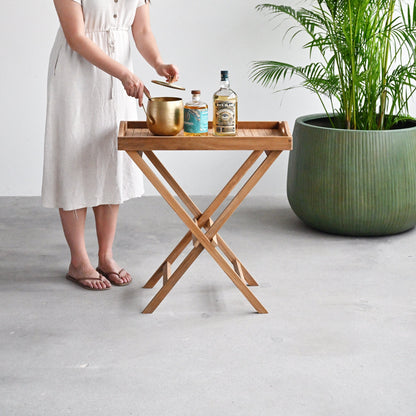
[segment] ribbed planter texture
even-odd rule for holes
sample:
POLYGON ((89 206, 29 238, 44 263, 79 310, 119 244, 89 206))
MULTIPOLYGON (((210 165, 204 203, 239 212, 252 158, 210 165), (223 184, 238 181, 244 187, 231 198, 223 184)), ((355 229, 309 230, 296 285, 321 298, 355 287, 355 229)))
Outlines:
POLYGON ((416 123, 407 123, 406 128, 384 131, 354 131, 322 127, 328 120, 324 114, 301 117, 296 120, 293 136, 294 143, 289 159, 287 186, 288 200, 294 212, 305 224, 322 231, 343 235, 362 236, 375 236, 395 234, 411 229, 416 225, 416 123))

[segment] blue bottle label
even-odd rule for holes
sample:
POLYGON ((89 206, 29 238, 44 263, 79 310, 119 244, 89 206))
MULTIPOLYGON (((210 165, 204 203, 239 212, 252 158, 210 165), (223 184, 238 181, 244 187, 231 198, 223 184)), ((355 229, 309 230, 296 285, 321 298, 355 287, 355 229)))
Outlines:
POLYGON ((184 113, 184 131, 188 133, 208 133, 208 109, 195 109, 185 108, 184 113))

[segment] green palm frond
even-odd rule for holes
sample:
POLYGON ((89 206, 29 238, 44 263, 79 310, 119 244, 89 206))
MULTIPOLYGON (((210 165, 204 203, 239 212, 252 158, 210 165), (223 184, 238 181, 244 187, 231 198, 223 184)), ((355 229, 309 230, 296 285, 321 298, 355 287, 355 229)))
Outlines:
POLYGON ((310 81, 314 79, 321 79, 325 78, 326 70, 325 66, 321 63, 312 63, 306 66, 294 66, 286 63, 275 61, 260 61, 252 63, 252 68, 251 79, 256 82, 265 87, 275 87, 277 83, 284 79, 290 79, 294 76, 298 76, 306 81, 310 81))
POLYGON ((252 70, 250 76, 251 80, 265 87, 275 87, 282 79, 289 78, 296 74, 297 70, 295 66, 285 63, 276 61, 257 61, 252 64, 252 70))
POLYGON ((336 97, 338 92, 339 84, 339 77, 330 74, 324 77, 308 78, 303 81, 303 86, 313 92, 319 93, 328 97, 336 97))
POLYGON ((409 66, 399 65, 392 73, 388 75, 386 85, 386 92, 392 103, 392 108, 399 108, 400 112, 408 112, 408 105, 410 97, 415 93, 416 77, 416 65, 409 66))

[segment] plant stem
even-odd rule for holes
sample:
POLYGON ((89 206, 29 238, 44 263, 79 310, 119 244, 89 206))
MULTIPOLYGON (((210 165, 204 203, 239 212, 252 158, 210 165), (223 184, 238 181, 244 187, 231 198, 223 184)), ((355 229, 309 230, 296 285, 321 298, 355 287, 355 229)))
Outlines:
POLYGON ((386 90, 387 78, 387 74, 389 63, 389 47, 391 43, 392 30, 392 26, 394 11, 396 0, 391 0, 390 3, 386 22, 388 29, 386 36, 384 40, 384 55, 382 63, 382 75, 381 86, 380 109, 380 117, 378 125, 378 129, 382 129, 384 125, 385 119, 387 91, 386 90))

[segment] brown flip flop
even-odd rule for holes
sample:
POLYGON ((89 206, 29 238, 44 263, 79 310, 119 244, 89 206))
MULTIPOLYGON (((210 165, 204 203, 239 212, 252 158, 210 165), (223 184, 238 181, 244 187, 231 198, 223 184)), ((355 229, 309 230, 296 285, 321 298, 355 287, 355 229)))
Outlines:
POLYGON ((93 288, 88 286, 82 283, 84 281, 91 280, 95 280, 103 282, 102 276, 101 276, 98 278, 89 277, 81 278, 77 279, 73 277, 69 274, 67 274, 65 278, 75 283, 83 288, 88 290, 99 291, 106 290, 110 289, 110 287, 102 288, 103 289, 93 288))
POLYGON ((130 284, 132 282, 119 283, 113 279, 110 278, 111 275, 115 275, 119 277, 117 278, 121 278, 120 274, 124 271, 128 272, 123 268, 117 273, 112 271, 107 273, 97 267, 96 270, 99 273, 109 280, 113 285, 118 286, 126 286, 130 284))

